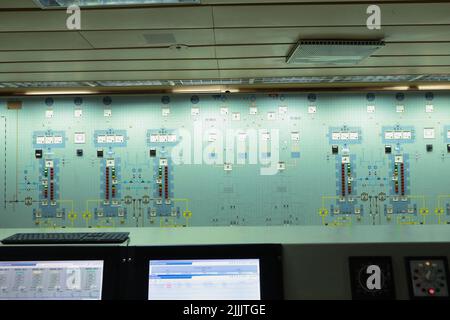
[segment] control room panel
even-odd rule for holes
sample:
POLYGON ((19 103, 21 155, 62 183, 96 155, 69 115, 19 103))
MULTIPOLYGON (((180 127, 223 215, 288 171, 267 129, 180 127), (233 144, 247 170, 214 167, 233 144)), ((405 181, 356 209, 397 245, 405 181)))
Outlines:
POLYGON ((411 92, 305 93, 201 95, 83 96, 65 96, 1 98, 0 119, 0 228, 56 227, 154 227, 322 225, 330 227, 357 225, 402 225, 447 224, 450 220, 450 195, 448 190, 450 153, 450 92, 411 92))

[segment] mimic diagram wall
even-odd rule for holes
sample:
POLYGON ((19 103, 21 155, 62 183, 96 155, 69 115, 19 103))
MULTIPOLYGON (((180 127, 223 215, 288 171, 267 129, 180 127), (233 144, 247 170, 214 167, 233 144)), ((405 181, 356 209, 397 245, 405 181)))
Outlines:
POLYGON ((343 226, 352 225, 447 224, 450 219, 450 92, 360 92, 356 93, 303 93, 206 95, 82 96, 25 97, 16 99, 22 103, 8 104, 8 98, 0 99, 0 227, 164 227, 306 225, 343 226))

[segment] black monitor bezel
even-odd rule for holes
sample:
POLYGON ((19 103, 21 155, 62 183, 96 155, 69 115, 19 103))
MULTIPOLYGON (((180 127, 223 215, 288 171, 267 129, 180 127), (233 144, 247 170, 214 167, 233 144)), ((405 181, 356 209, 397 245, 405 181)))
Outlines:
POLYGON ((15 246, 9 247, 0 246, 0 261, 63 261, 86 260, 100 260, 104 261, 102 288, 102 300, 115 300, 118 296, 120 285, 119 279, 121 264, 121 252, 120 247, 96 246, 15 246))
POLYGON ((261 295, 261 300, 283 300, 282 246, 278 244, 256 244, 254 245, 200 245, 178 246, 156 246, 150 247, 146 246, 129 248, 133 250, 132 257, 133 265, 128 276, 129 291, 126 294, 129 299, 140 300, 148 300, 148 282, 149 260, 156 260, 211 259, 260 259, 261 295))

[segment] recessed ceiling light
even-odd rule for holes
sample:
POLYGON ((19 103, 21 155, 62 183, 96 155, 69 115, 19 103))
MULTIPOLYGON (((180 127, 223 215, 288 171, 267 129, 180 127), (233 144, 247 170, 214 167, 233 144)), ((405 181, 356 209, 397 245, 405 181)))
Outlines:
POLYGON ((148 5, 166 5, 189 4, 200 4, 200 0, 34 0, 40 7, 45 8, 58 8, 67 7, 71 5, 76 5, 80 7, 94 7, 117 6, 125 6, 148 5))

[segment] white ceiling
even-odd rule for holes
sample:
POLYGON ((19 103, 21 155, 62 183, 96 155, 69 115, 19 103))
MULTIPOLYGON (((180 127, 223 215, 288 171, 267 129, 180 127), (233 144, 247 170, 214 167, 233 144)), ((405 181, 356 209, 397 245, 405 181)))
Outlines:
POLYGON ((368 30, 365 25, 367 16, 366 7, 375 1, 339 0, 316 1, 296 0, 203 0, 201 5, 195 6, 88 9, 82 11, 82 31, 66 31, 66 10, 42 10, 31 0, 0 0, 0 82, 29 81, 89 81, 112 80, 197 79, 307 76, 415 74, 450 74, 450 1, 384 1, 379 4, 382 11, 382 30, 368 30), (333 67, 289 65, 285 63, 286 56, 299 39, 384 39, 387 46, 361 64, 351 67, 333 67), (188 47, 180 49, 170 48, 175 44, 182 44, 188 47))

